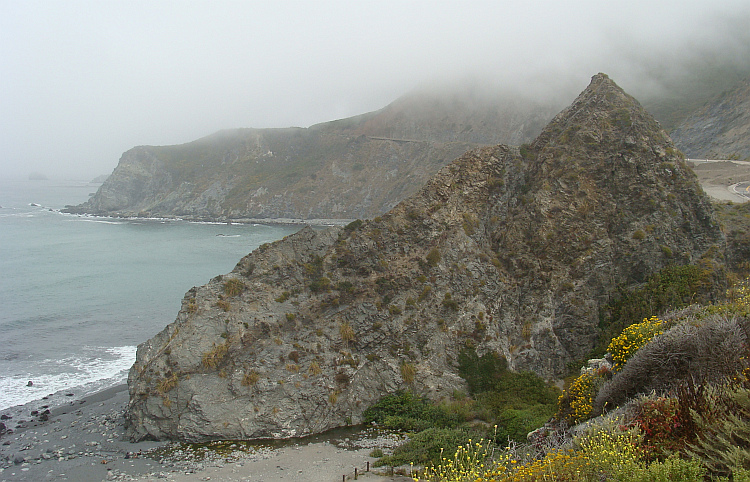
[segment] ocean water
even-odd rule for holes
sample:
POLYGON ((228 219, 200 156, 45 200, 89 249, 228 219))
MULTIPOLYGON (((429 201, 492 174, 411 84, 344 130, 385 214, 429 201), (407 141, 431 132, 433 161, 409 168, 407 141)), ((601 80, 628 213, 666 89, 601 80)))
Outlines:
POLYGON ((99 218, 62 214, 58 209, 85 201, 99 185, 70 181, 1 181, 0 186, 0 409, 22 404, 62 390, 86 394, 124 382, 135 357, 136 346, 151 337, 175 319, 184 293, 192 287, 204 284, 215 275, 228 273, 241 258, 261 244, 279 239, 298 230, 299 226, 236 225, 160 220, 99 218))

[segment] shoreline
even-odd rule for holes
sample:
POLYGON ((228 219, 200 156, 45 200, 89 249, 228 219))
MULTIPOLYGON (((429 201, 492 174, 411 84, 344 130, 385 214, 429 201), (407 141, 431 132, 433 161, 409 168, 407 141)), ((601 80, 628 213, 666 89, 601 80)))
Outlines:
POLYGON ((356 219, 323 218, 313 218, 309 219, 297 218, 247 218, 225 219, 204 218, 187 216, 183 217, 170 215, 158 216, 140 216, 136 214, 102 213, 92 213, 74 210, 75 206, 66 206, 56 211, 62 214, 84 217, 125 220, 173 221, 178 221, 209 224, 224 225, 239 224, 237 225, 254 224, 274 226, 276 225, 289 226, 345 226, 356 219))
POLYGON ((170 480, 180 482, 211 480, 262 480, 266 482, 333 482, 352 479, 356 466, 361 480, 408 481, 408 477, 376 475, 375 471, 366 472, 367 462, 371 466, 376 459, 368 456, 372 449, 380 448, 387 452, 404 441, 402 436, 386 433, 377 433, 373 430, 351 430, 336 434, 326 434, 285 441, 220 441, 202 444, 187 444, 147 441, 134 443, 126 439, 124 414, 128 399, 127 385, 121 384, 80 398, 63 391, 43 399, 0 411, 6 418, 1 421, 10 430, 0 434, 0 481, 28 481, 67 480, 79 482, 170 480))

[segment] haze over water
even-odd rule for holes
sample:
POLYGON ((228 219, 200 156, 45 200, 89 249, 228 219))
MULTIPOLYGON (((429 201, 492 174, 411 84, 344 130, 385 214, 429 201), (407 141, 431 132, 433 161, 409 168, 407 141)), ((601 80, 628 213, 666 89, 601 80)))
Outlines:
POLYGON ((57 210, 68 204, 80 204, 99 186, 83 182, 35 181, 1 181, 0 186, 0 342, 0 409, 28 402, 60 390, 88 393, 123 382, 135 358, 136 347, 175 320, 184 293, 192 287, 204 284, 212 277, 229 272, 241 258, 261 244, 279 239, 298 230, 296 226, 234 225, 158 220, 132 220, 86 217, 61 214, 57 210))

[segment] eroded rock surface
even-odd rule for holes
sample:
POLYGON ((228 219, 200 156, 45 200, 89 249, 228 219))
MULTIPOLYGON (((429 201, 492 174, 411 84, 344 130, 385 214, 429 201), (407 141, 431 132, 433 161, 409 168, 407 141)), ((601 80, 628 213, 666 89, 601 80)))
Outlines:
POLYGON ((387 393, 407 388, 436 400, 466 386, 458 374, 458 353, 463 349, 498 352, 508 360, 510 369, 533 371, 550 379, 562 374, 568 362, 584 358, 597 338, 599 309, 617 286, 633 286, 669 263, 692 263, 723 240, 712 210, 695 177, 658 123, 604 74, 598 74, 573 104, 556 117, 533 143, 518 150, 503 145, 472 150, 442 169, 418 192, 381 217, 319 232, 308 227, 278 242, 261 247, 241 260, 233 271, 187 293, 176 321, 138 348, 137 359, 129 374, 129 433, 134 440, 146 438, 191 440, 301 436, 360 421, 363 410, 387 393))

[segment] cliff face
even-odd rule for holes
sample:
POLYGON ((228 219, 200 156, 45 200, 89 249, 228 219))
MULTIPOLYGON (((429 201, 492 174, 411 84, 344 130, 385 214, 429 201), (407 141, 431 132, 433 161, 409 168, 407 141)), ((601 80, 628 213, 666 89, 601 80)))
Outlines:
POLYGON ((176 321, 138 348, 137 359, 129 374, 130 401, 127 413, 130 437, 191 440, 302 436, 360 420, 362 411, 386 393, 407 388, 436 399, 466 386, 458 374, 457 361, 460 350, 493 351, 505 357, 513 370, 531 370, 550 379, 561 374, 568 362, 584 357, 597 337, 598 310, 617 285, 632 285, 666 264, 692 262, 723 239, 708 201, 666 134, 640 104, 600 73, 574 103, 553 119, 531 146, 520 151, 503 145, 472 150, 439 171, 424 187, 382 217, 320 232, 307 228, 278 242, 263 246, 241 260, 233 271, 187 293, 176 321))
POLYGON ((425 183, 439 169, 472 147, 502 142, 519 143, 532 140, 557 109, 529 102, 505 98, 480 98, 469 93, 452 97, 434 93, 407 96, 377 112, 306 128, 274 129, 240 129, 222 132, 184 145, 159 147, 141 146, 126 152, 115 170, 94 196, 84 204, 69 208, 69 212, 125 216, 175 216, 191 219, 238 220, 252 218, 329 218, 348 219, 372 217, 386 212, 425 183))
POLYGON ((706 104, 686 119, 673 131, 671 135, 675 143, 688 157, 698 159, 745 159, 750 158, 750 78, 747 78, 731 90, 724 93, 715 100, 706 104))

